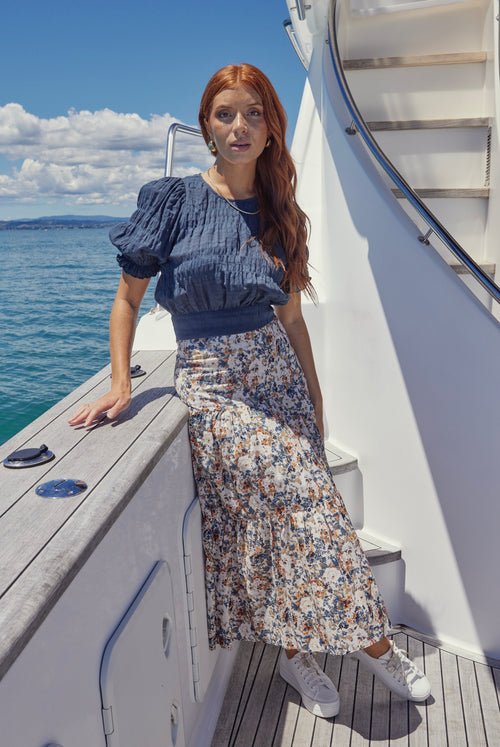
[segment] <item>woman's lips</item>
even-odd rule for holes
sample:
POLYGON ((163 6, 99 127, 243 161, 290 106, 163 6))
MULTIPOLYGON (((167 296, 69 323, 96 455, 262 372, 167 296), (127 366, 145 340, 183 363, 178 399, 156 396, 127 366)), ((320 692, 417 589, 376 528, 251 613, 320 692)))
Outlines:
POLYGON ((233 143, 231 146, 232 149, 239 151, 244 151, 250 148, 250 143, 233 143))

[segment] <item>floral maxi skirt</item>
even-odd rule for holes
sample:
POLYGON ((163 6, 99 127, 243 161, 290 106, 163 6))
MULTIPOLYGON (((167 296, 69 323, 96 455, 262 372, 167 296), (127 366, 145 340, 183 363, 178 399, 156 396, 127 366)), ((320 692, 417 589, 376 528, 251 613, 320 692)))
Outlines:
POLYGON ((190 410, 189 427, 194 475, 201 504, 206 580, 209 645, 227 647, 235 640, 257 640, 288 648, 341 654, 365 647, 385 636, 389 629, 387 613, 370 569, 330 473, 302 369, 280 323, 276 319, 260 329, 245 333, 179 341, 176 368, 176 390, 190 410))

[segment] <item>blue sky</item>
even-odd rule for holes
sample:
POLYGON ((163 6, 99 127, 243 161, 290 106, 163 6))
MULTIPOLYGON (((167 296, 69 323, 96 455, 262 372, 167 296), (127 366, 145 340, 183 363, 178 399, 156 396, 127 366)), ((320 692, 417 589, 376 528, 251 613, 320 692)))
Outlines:
POLYGON ((210 75, 225 64, 245 61, 257 65, 270 77, 288 113, 291 131, 296 121, 305 75, 281 25, 289 13, 285 0, 254 0, 244 3, 227 0, 208 2, 159 0, 86 0, 85 4, 57 0, 26 0, 3 7, 0 35, 0 66, 3 74, 0 90, 0 219, 68 213, 126 215, 133 209, 135 194, 142 183, 163 174, 164 140, 171 119, 195 125, 200 96, 210 75))

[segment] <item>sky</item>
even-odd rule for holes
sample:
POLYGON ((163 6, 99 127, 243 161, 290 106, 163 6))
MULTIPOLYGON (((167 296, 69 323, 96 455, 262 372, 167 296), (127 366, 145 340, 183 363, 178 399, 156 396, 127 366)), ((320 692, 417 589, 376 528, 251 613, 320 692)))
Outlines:
MULTIPOLYGON (((297 116, 306 75, 282 27, 289 14, 285 0, 211 0, 86 0, 82 3, 72 3, 67 0, 25 0, 3 6, 0 40, 0 220, 4 220, 66 214, 128 216, 134 208, 138 190, 144 182, 163 176, 166 135, 172 120, 196 126, 199 101, 207 81, 216 70, 229 63, 249 62, 261 68, 271 79, 287 111, 289 120, 289 144, 297 116)), ((186 151, 186 140, 179 139, 180 159, 176 163, 187 173, 198 168, 206 156, 204 148, 191 158, 186 151)))

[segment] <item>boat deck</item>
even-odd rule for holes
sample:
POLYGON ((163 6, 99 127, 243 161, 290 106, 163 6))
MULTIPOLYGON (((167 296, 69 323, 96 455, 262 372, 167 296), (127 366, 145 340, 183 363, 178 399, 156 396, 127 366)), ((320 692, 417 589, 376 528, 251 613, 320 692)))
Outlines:
POLYGON ((135 354, 131 363, 144 365, 144 374, 132 379, 133 401, 126 413, 112 423, 101 417, 91 428, 78 427, 70 428, 67 421, 83 401, 92 401, 109 390, 110 366, 106 367, 0 447, 0 461, 15 450, 38 447, 44 442, 55 458, 26 469, 6 469, 0 464, 2 487, 0 498, 0 681, 7 672, 129 503, 186 423, 187 409, 174 394, 173 379, 175 356, 174 351, 142 351, 135 354), (88 488, 82 493, 75 492, 62 500, 45 498, 36 493, 36 488, 50 481, 62 482, 70 478, 83 482, 88 488))
POLYGON ((408 651, 413 659, 424 669, 432 684, 432 695, 425 704, 410 703, 391 694, 351 657, 318 655, 318 659, 339 690, 342 709, 337 717, 329 719, 316 718, 301 706, 298 694, 280 678, 278 670, 279 648, 245 642, 241 645, 211 747, 313 747, 371 745, 426 747, 498 747, 500 743, 500 662, 481 661, 462 653, 454 653, 412 630, 400 627, 393 637, 399 647, 408 651))

